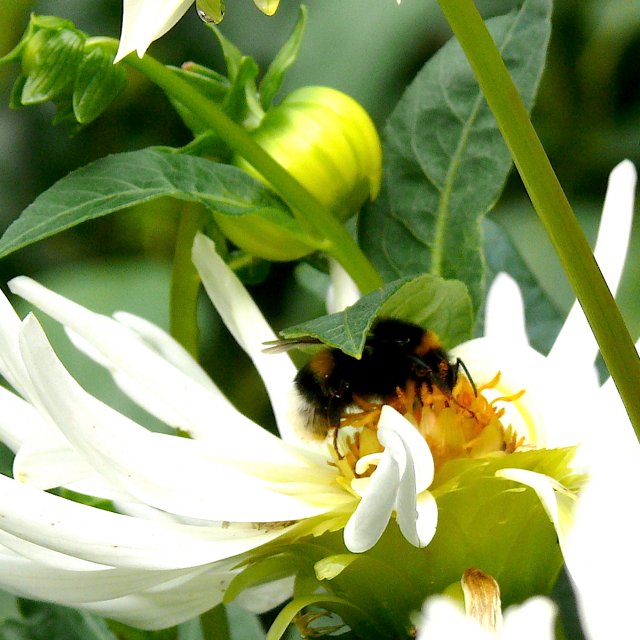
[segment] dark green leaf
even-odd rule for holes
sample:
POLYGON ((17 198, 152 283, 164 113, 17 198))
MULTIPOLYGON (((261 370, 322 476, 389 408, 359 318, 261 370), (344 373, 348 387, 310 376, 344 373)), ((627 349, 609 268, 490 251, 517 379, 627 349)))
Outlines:
MULTIPOLYGON (((489 284, 499 272, 505 272, 512 276, 518 283, 524 299, 527 333, 532 346, 542 353, 548 353, 562 325, 564 317, 549 298, 527 265, 503 228, 492 220, 484 220, 483 226, 488 273, 487 280, 489 284)), ((482 334, 483 320, 482 310, 478 317, 478 334, 482 334)))
MULTIPOLYGON (((388 121, 384 134, 385 172, 382 195, 361 215, 359 233, 364 249, 387 279, 424 272, 460 280, 468 286, 476 310, 482 298, 484 283, 484 265, 480 220, 495 203, 501 192, 511 165, 509 153, 458 42, 452 39, 424 66, 406 92, 388 121)), ((544 64, 550 29, 551 0, 526 0, 518 10, 486 22, 511 74, 528 107, 532 105, 544 64)))
POLYGON ((151 201, 164 196, 201 203, 207 208, 229 215, 264 214, 271 219, 288 217, 288 211, 278 198, 264 186, 238 168, 220 164, 201 158, 148 149, 108 156, 69 174, 39 196, 6 231, 0 242, 0 257, 86 221, 118 211, 132 205, 151 201))
POLYGON ((73 112, 78 123, 85 124, 91 122, 101 114, 125 87, 128 82, 124 66, 113 64, 114 55, 101 47, 95 47, 84 56, 78 68, 75 80, 73 95, 73 112))
POLYGON ((74 81, 76 70, 83 57, 84 37, 78 31, 67 29, 56 32, 42 31, 38 32, 27 46, 27 50, 32 46, 36 47, 33 64, 27 72, 27 79, 23 88, 21 100, 24 105, 38 104, 54 98, 66 90, 74 81))
POLYGON ((451 347, 470 338, 472 327, 472 317, 471 304, 465 286, 458 281, 447 281, 429 274, 425 274, 414 278, 408 277, 394 281, 364 297, 343 311, 294 326, 281 332, 284 338, 314 337, 331 347, 336 347, 354 357, 360 357, 367 335, 376 316, 391 316, 414 322, 437 333, 446 347, 451 347))
POLYGON ((307 21, 307 10, 306 6, 301 4, 299 8, 298 18, 291 34, 288 39, 272 61, 267 70, 259 86, 260 99, 262 107, 265 111, 269 109, 273 99, 279 90, 286 73, 296 60, 298 56, 307 21))
POLYGON ((117 640, 116 636, 112 633, 103 619, 91 614, 73 609, 56 605, 28 600, 20 598, 19 603, 20 611, 30 630, 30 640, 49 640, 60 638, 67 640, 117 640))

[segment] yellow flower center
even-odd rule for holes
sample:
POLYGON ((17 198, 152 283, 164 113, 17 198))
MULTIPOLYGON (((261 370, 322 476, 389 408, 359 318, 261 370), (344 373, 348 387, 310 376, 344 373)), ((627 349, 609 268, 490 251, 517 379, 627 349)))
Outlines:
POLYGON ((506 425, 501 422, 506 410, 498 404, 513 402, 523 396, 524 390, 508 397, 500 396, 488 401, 483 392, 497 388, 501 377, 499 372, 493 379, 475 389, 467 377, 461 374, 452 392, 444 391, 435 385, 410 381, 404 389, 398 389, 395 397, 387 399, 385 403, 369 402, 357 398, 358 411, 343 413, 340 427, 329 433, 328 440, 332 465, 336 466, 340 473, 339 483, 347 488, 353 479, 369 476, 376 468, 369 465, 357 465, 358 461, 371 454, 379 454, 384 448, 378 440, 377 431, 382 405, 389 404, 406 418, 424 437, 432 453, 436 471, 448 460, 460 458, 477 458, 491 455, 512 453, 525 445, 525 439, 517 434, 511 425, 506 425))

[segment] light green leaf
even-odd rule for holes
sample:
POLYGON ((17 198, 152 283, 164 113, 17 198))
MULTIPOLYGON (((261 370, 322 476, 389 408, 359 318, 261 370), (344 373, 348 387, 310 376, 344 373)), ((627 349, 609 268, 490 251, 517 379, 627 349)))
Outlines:
MULTIPOLYGON (((362 214, 358 231, 364 248, 385 278, 391 279, 422 272, 460 280, 468 286, 476 311, 483 296, 485 270, 480 221, 498 199, 512 164, 508 151, 459 44, 452 39, 421 70, 402 98, 388 121, 384 134, 385 177, 381 197, 362 214)), ((489 20, 487 24, 526 104, 531 107, 543 69, 550 30, 551 0, 526 0, 519 9, 500 17, 489 20)))
POLYGON ((0 242, 0 257, 86 221, 121 210, 132 205, 151 201, 166 196, 200 203, 209 209, 231 216, 256 215, 264 214, 270 220, 292 220, 285 206, 272 192, 237 167, 212 162, 204 158, 168 153, 153 148, 129 153, 115 154, 101 159, 69 174, 39 196, 6 231, 0 242))
POLYGON ((269 109, 273 99, 280 88, 286 73, 296 60, 299 53, 306 26, 307 16, 307 8, 302 3, 299 7, 298 18, 291 34, 285 43, 276 55, 269 66, 259 86, 260 99, 262 107, 265 111, 269 109))
POLYGON ((450 347, 462 342, 470 337, 472 326, 471 304, 465 286, 458 281, 448 281, 427 274, 413 278, 409 277, 392 282, 362 298, 344 311, 303 323, 282 331, 283 338, 292 339, 309 336, 320 340, 330 347, 336 347, 354 357, 360 357, 368 333, 376 316, 395 317, 416 323, 437 333, 445 346, 450 347))

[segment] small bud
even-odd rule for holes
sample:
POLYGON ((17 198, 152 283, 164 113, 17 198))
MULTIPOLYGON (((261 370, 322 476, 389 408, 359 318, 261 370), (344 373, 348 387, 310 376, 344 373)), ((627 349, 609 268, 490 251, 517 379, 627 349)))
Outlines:
POLYGON ((466 615, 474 619, 482 628, 492 633, 498 633, 502 625, 502 617, 500 591, 497 581, 490 575, 478 569, 471 568, 466 570, 461 579, 461 584, 464 596, 466 615))

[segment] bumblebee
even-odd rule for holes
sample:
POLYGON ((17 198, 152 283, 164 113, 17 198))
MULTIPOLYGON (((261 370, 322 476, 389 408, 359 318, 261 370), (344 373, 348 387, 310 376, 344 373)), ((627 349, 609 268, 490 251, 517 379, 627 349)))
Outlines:
MULTIPOLYGON (((415 324, 393 318, 380 318, 374 324, 370 333, 367 337, 361 359, 356 359, 335 348, 327 348, 317 352, 297 374, 294 383, 298 398, 298 410, 305 431, 314 437, 324 437, 330 429, 339 427, 341 418, 346 409, 360 400, 382 399, 382 401, 395 397, 398 389, 404 389, 410 381, 427 385, 430 390, 435 387, 454 401, 452 394, 457 381, 460 367, 464 370, 475 391, 475 387, 464 364, 459 358, 452 360, 443 348, 437 335, 415 324)), ((310 337, 301 340, 283 341, 274 349, 279 351, 301 345, 320 342, 310 337)))

